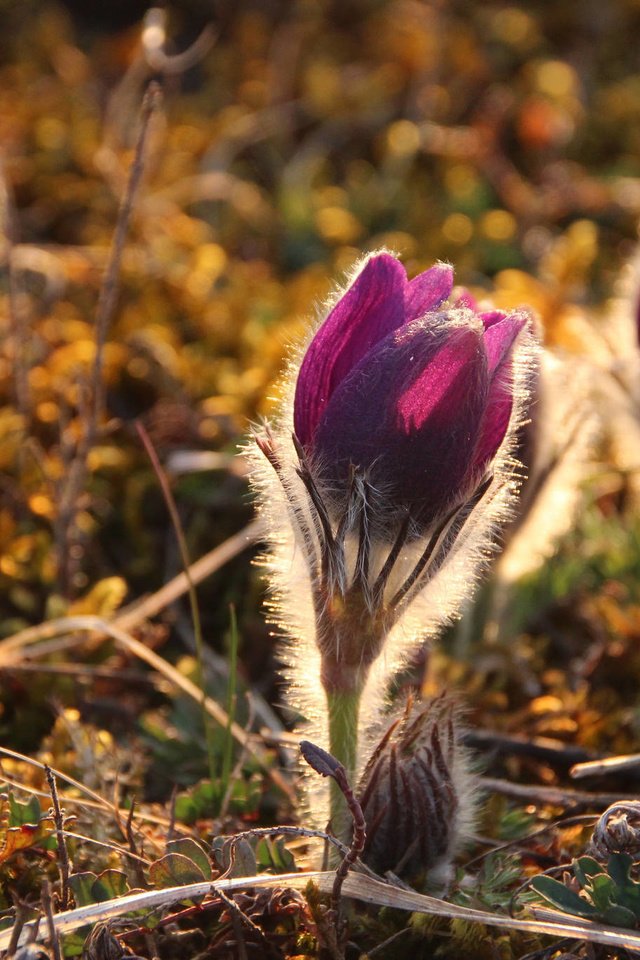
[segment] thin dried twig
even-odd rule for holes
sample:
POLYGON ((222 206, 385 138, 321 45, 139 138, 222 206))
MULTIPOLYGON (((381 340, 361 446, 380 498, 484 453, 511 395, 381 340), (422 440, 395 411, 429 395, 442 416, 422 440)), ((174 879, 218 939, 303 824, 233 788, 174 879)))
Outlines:
POLYGON ((632 754, 609 757, 598 760, 587 761, 574 764, 569 771, 570 776, 574 779, 580 779, 593 776, 597 776, 626 771, 636 769, 640 767, 640 754, 632 754))
POLYGON ((361 806, 354 794, 348 779, 344 766, 329 753, 311 742, 304 740, 300 744, 301 753, 307 763, 317 772, 323 776, 333 778, 344 795, 353 820, 353 836, 350 846, 336 871, 331 900, 331 908, 338 923, 342 887, 350 869, 364 849, 366 837, 366 824, 361 806))
POLYGON ((99 295, 95 323, 95 354, 91 378, 91 397, 84 415, 84 429, 58 493, 59 504, 55 528, 55 537, 59 562, 58 575, 63 582, 68 578, 69 571, 65 567, 65 559, 71 552, 67 548, 77 512, 79 499, 85 485, 88 471, 88 456, 95 442, 105 403, 105 385, 103 381, 104 346, 115 308, 119 287, 120 266, 134 203, 144 170, 145 150, 151 118, 160 103, 160 88, 155 82, 148 86, 141 109, 140 127, 132 165, 124 196, 119 211, 111 247, 108 264, 99 295))
POLYGON ((26 362, 27 354, 27 331, 20 297, 15 260, 16 230, 16 221, 12 193, 1 166, 0 167, 0 228, 4 235, 4 256, 8 278, 8 308, 13 350, 13 380, 17 410, 27 418, 30 409, 29 396, 29 387, 26 362))
POLYGON ((482 790, 499 793, 503 795, 534 802, 556 805, 576 811, 583 809, 605 808, 616 802, 626 800, 637 800, 637 794, 626 794, 592 793, 554 787, 526 784, 518 784, 495 778, 481 777, 478 784, 482 790))
MULTIPOLYGON (((217 893, 220 898, 230 909, 233 922, 243 924, 268 948, 269 942, 261 928, 240 908, 231 895, 225 893, 222 889, 218 889, 217 893)), ((245 943, 240 929, 235 928, 241 955, 247 956, 245 943)))
POLYGON ((47 922, 48 934, 51 946, 53 952, 54 960, 62 960, 59 938, 54 919, 53 902, 51 887, 49 881, 45 879, 41 894, 41 903, 44 915, 47 922))
POLYGON ((66 844, 63 813, 60 804, 55 777, 51 768, 45 764, 45 772, 50 791, 55 821, 59 865, 61 880, 61 906, 63 910, 68 909, 70 901, 70 891, 69 880, 71 869, 70 861, 66 844))

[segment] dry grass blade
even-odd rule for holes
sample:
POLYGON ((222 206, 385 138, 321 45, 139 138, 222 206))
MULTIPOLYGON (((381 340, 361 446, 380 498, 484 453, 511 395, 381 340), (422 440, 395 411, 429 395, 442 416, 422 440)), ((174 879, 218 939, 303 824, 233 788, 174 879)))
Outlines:
POLYGON ((24 654, 27 647, 29 657, 37 656, 39 642, 65 634, 77 634, 76 645, 84 643, 84 633, 89 632, 111 638, 135 657, 145 662, 198 704, 203 704, 208 714, 224 728, 228 727, 236 740, 259 762, 264 765, 274 782, 293 800, 293 790, 284 778, 267 764, 263 746, 255 741, 240 725, 234 722, 230 723, 227 712, 210 697, 202 698, 202 691, 164 659, 115 624, 97 616, 87 615, 62 618, 20 632, 0 642, 0 667, 24 654))
POLYGON ((196 585, 217 571, 235 557, 259 541, 263 533, 263 525, 261 521, 255 520, 217 547, 190 565, 188 574, 184 572, 172 579, 159 590, 116 617, 114 623, 123 630, 130 630, 144 621, 156 615, 188 591, 190 581, 196 585))
MULTIPOLYGON (((558 937, 566 937, 631 950, 640 950, 640 936, 634 933, 579 919, 550 910, 536 910, 537 919, 525 920, 515 919, 499 914, 459 906, 359 874, 350 874, 345 881, 343 893, 347 896, 368 904, 415 912, 558 937)), ((271 876, 262 874, 250 877, 222 880, 210 883, 204 882, 139 893, 57 914, 53 919, 57 934, 64 935, 85 926, 140 910, 156 910, 185 899, 213 894, 219 889, 227 893, 249 887, 260 889, 289 888, 304 890, 310 880, 315 882, 323 892, 330 893, 335 879, 333 871, 312 871, 271 876)), ((34 924, 25 924, 20 936, 20 943, 26 942, 33 934, 34 924)), ((11 938, 11 930, 0 932, 0 950, 6 950, 11 938)), ((36 934, 40 938, 47 936, 45 932, 36 934)))
POLYGON ((581 762, 572 766, 569 772, 572 779, 580 779, 593 776, 599 776, 623 771, 640 766, 640 754, 633 754, 608 757, 598 760, 581 762))

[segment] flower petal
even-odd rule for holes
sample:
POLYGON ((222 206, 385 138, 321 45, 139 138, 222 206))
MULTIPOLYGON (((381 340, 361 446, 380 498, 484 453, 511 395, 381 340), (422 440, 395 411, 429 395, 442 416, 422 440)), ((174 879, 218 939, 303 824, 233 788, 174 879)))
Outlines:
POLYGON ((331 488, 342 489, 351 463, 367 471, 372 488, 383 493, 385 510, 394 516, 408 508, 417 522, 426 526, 440 516, 462 494, 487 398, 488 383, 487 360, 480 333, 473 327, 449 326, 446 314, 435 320, 413 322, 389 337, 370 352, 336 390, 318 426, 314 448, 323 477, 331 488))
POLYGON ((481 316, 486 328, 483 341, 487 355, 490 383, 487 404, 473 460, 473 471, 483 471, 496 454, 507 432, 513 405, 513 388, 511 380, 511 362, 513 348, 518 337, 529 321, 526 315, 507 315, 494 312, 481 316))
POLYGON ((428 313, 438 308, 451 294, 453 287, 453 267, 444 263, 439 263, 417 276, 407 284, 405 291, 405 308, 406 322, 423 317, 428 313))
POLYGON ((389 254, 383 253, 370 258, 361 271, 327 317, 313 339, 306 353, 298 375, 294 405, 294 430, 304 447, 312 446, 316 427, 336 388, 374 345, 402 325, 405 319, 404 290, 407 285, 405 270, 401 263, 389 254))

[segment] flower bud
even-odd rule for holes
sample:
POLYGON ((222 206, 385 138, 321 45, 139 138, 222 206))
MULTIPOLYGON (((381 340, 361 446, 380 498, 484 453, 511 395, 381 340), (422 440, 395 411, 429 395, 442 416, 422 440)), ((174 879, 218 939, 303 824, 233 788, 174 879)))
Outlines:
POLYGON ((429 703, 414 703, 409 699, 403 711, 390 725, 371 755, 360 782, 358 794, 366 822, 366 840, 362 860, 382 875, 388 870, 414 881, 427 877, 430 881, 447 879, 455 853, 473 817, 474 798, 470 793, 466 754, 460 742, 460 733, 451 701, 439 698, 429 703))
POLYGON ((371 518, 370 533, 376 539, 392 539, 393 522, 409 514, 414 536, 425 530, 473 492, 486 473, 505 437, 512 411, 511 359, 515 343, 527 322, 525 314, 480 313, 464 304, 442 309, 443 301, 452 293, 452 269, 441 263, 409 283, 401 264, 387 253, 372 256, 330 313, 309 346, 298 375, 294 404, 294 430, 318 479, 326 489, 329 508, 335 516, 346 508, 349 470, 356 467, 370 485, 371 518))

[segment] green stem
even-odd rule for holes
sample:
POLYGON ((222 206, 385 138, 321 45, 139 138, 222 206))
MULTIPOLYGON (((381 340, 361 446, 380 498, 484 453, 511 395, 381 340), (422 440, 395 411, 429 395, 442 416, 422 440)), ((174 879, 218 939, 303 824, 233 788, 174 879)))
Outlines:
MULTIPOLYGON (((362 690, 360 688, 350 691, 326 691, 329 717, 329 738, 331 754, 342 763, 346 771, 349 782, 355 787, 354 779, 357 760, 357 734, 359 709, 362 690)), ((330 814, 332 829, 337 838, 348 841, 350 834, 350 818, 344 797, 333 778, 330 783, 330 814)))

